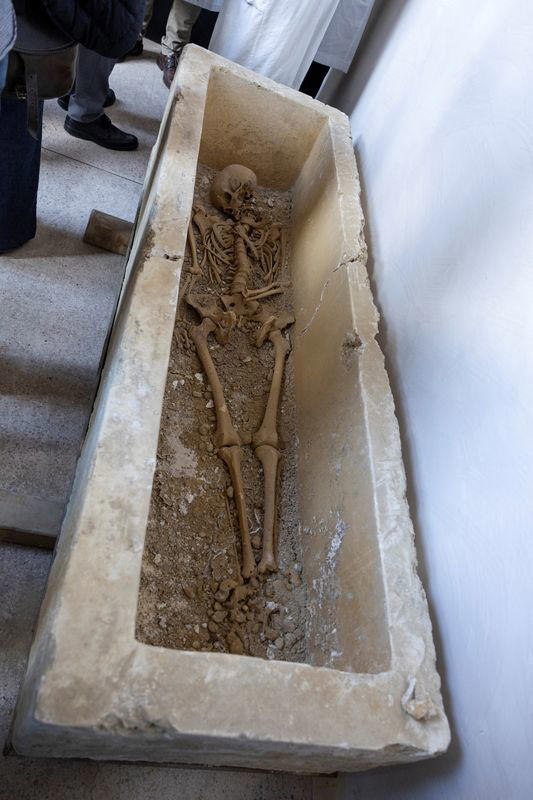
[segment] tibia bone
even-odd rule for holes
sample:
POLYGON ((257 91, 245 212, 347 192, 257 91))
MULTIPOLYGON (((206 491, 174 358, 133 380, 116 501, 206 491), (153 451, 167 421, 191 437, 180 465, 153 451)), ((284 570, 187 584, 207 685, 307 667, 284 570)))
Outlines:
POLYGON ((277 473, 279 458, 279 453, 277 449, 269 445, 261 445, 256 448, 255 452, 262 464, 264 476, 264 511, 263 534, 263 546, 262 557, 257 569, 261 573, 278 570, 274 550, 274 534, 276 514, 276 495, 277 473))
POLYGON ((220 447, 219 455, 227 465, 231 476, 241 535, 242 547, 242 576, 245 580, 251 577, 255 571, 255 561, 250 540, 248 520, 244 491, 242 482, 241 465, 241 451, 239 446, 220 447))

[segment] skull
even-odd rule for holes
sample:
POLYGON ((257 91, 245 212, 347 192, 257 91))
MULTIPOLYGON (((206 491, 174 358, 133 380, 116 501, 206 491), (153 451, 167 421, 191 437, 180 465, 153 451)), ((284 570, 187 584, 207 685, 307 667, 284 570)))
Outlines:
POLYGON ((234 164, 226 167, 217 174, 211 183, 211 200, 214 206, 238 220, 245 209, 246 201, 250 200, 254 190, 257 186, 257 178, 254 172, 243 165, 234 164))

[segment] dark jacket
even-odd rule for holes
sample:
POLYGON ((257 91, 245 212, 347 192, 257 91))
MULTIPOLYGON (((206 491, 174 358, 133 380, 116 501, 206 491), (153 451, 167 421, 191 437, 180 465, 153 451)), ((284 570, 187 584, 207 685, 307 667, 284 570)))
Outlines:
POLYGON ((143 20, 145 0, 43 0, 44 5, 55 24, 66 34, 89 49, 107 57, 119 58, 132 48, 140 32, 143 20))

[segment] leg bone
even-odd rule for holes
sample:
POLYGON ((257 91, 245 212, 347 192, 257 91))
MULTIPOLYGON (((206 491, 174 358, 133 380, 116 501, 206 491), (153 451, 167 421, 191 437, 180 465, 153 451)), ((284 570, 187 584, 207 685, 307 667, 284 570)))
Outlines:
POLYGON ((199 326, 192 329, 191 336, 213 393, 213 399, 217 420, 217 429, 215 435, 215 443, 217 447, 229 447, 240 444, 240 438, 232 423, 230 415, 224 397, 222 386, 208 348, 208 335, 215 330, 216 325, 210 318, 206 317, 199 326))
POLYGON ((219 453, 220 457, 225 461, 229 469, 233 485, 235 502, 236 503, 242 542, 242 568, 241 572, 244 579, 250 578, 255 573, 255 561, 252 549, 249 532, 248 519, 240 465, 241 451, 239 446, 220 447, 219 453))
POLYGON ((225 400, 221 384, 208 348, 208 335, 215 330, 216 324, 207 316, 191 333, 198 355, 211 386, 217 419, 217 430, 215 434, 215 443, 219 449, 218 454, 228 466, 231 476, 242 539, 242 575, 246 580, 255 572, 255 563, 249 533, 248 520, 240 464, 241 453, 239 436, 232 424, 230 415, 225 400))
POLYGON ((285 360, 290 348, 290 344, 283 336, 280 330, 274 330, 269 333, 269 338, 272 342, 274 346, 275 360, 274 371, 265 413, 261 426, 257 432, 253 435, 253 443, 256 448, 262 445, 269 445, 275 448, 278 446, 278 439, 277 426, 276 422, 285 360))
POLYGON ((262 463, 265 483, 264 517, 263 532, 263 548, 262 557, 257 569, 261 573, 278 570, 274 550, 274 533, 276 514, 276 493, 277 473, 279 458, 279 453, 277 449, 269 445, 261 445, 256 448, 255 453, 262 463))
POLYGON ((274 330, 268 335, 274 346, 275 356, 274 372, 266 409, 262 424, 253 437, 256 455, 262 461, 265 484, 264 520, 263 527, 263 553, 258 569, 262 573, 268 570, 275 571, 277 567, 274 551, 274 532, 276 513, 276 489, 279 454, 278 450, 277 415, 285 360, 290 348, 288 341, 284 338, 280 330, 274 330))

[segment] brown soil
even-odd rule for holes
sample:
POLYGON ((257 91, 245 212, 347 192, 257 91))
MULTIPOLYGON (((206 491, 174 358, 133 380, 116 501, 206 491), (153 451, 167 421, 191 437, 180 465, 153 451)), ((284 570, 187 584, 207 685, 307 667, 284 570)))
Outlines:
MULTIPOLYGON (((157 460, 142 568, 136 631, 137 638, 145 643, 171 648, 240 653, 271 659, 298 661, 305 660, 305 583, 302 576, 297 489, 297 461, 292 358, 289 353, 277 427, 284 447, 280 464, 277 537, 278 572, 243 582, 240 573, 240 534, 229 473, 214 447, 215 416, 211 392, 188 332, 201 320, 182 302, 177 313, 163 408, 157 460)), ((250 444, 251 434, 259 428, 265 411, 274 361, 270 342, 257 349, 253 341, 257 325, 245 320, 241 329, 234 329, 226 346, 220 346, 212 335, 208 342, 234 425, 245 443, 242 448, 242 470, 255 560, 260 561, 263 517, 263 470, 250 444)), ((290 224, 290 194, 261 187, 257 193, 257 208, 275 222, 290 224)), ((197 175, 195 203, 201 202, 209 213, 218 213, 208 202, 210 181, 215 172, 200 165, 197 175)), ((263 305, 274 312, 291 307, 290 289, 281 296, 268 298, 263 305)), ((204 275, 197 282, 192 293, 221 294, 204 275)), ((190 254, 187 248, 183 274, 190 265, 190 254)), ((262 285, 256 271, 252 283, 262 285)), ((285 264, 281 278, 290 277, 285 264)), ((200 237, 196 238, 199 255, 202 251, 200 237)))

